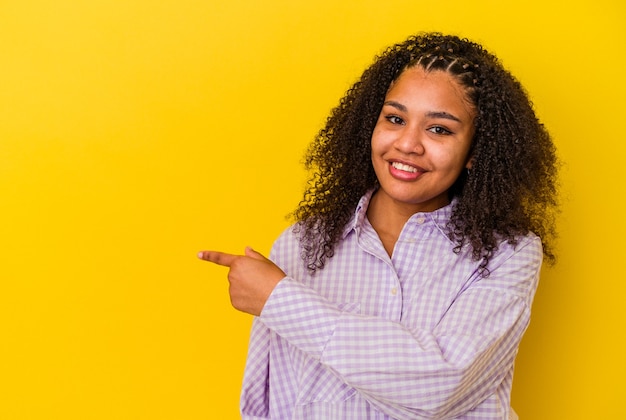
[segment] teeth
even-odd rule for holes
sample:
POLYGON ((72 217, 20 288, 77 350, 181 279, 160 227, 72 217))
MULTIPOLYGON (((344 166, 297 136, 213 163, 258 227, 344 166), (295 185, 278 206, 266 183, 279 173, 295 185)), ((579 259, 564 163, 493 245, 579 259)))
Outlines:
POLYGON ((414 173, 418 172, 417 169, 408 165, 397 162, 393 162, 392 165, 396 169, 408 172, 414 173))

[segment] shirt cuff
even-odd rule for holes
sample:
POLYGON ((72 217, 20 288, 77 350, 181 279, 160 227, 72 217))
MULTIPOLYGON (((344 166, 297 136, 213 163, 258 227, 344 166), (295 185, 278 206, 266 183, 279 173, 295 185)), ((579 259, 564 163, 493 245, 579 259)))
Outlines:
POLYGON ((342 312, 333 304, 309 287, 289 277, 284 277, 273 290, 264 307, 259 318, 261 322, 288 342, 314 357, 319 359, 327 343, 333 334, 342 312))

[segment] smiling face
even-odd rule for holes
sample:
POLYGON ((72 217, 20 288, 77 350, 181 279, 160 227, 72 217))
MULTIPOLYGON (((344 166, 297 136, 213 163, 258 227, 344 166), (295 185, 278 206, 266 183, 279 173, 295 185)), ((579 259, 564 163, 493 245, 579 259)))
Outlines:
POLYGON ((376 193, 376 199, 382 207, 391 210, 398 206, 413 213, 423 211, 432 211, 449 204, 448 191, 463 169, 471 166, 469 153, 474 132, 475 110, 467 98, 461 85, 449 74, 443 71, 426 71, 419 66, 406 69, 392 84, 386 95, 384 104, 372 135, 372 163, 381 188, 376 193))

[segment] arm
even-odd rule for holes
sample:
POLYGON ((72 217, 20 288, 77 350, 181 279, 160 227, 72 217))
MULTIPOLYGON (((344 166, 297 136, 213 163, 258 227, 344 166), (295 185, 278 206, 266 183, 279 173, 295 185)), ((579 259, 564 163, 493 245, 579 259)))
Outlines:
POLYGON ((255 317, 252 327, 241 394, 240 406, 242 418, 247 419, 264 419, 269 418, 269 347, 270 331, 255 317))
POLYGON ((435 417, 454 417, 467 412, 493 393, 512 367, 520 339, 529 322, 530 306, 536 285, 541 259, 541 247, 537 238, 522 244, 505 258, 496 259, 488 278, 476 282, 460 294, 433 330, 412 330, 400 323, 380 318, 343 312, 312 289, 289 277, 280 282, 265 305, 260 320, 269 328, 296 347, 318 360, 380 410, 396 418, 435 417))

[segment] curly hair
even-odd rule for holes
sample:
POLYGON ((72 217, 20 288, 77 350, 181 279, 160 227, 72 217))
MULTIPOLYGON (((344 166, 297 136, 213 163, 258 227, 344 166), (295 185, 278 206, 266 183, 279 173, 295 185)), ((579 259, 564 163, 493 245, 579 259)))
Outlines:
POLYGON ((558 165, 555 148, 548 132, 537 118, 524 88, 501 64, 498 59, 478 44, 458 37, 436 33, 421 33, 386 49, 352 86, 334 109, 306 152, 304 164, 311 174, 303 198, 292 215, 296 222, 295 229, 300 235, 302 257, 311 271, 323 268, 326 261, 333 256, 335 248, 361 197, 368 191, 379 186, 371 161, 371 137, 389 87, 405 69, 420 66, 427 71, 445 71, 460 83, 476 110, 475 131, 471 146, 472 168, 470 173, 462 173, 449 191, 450 199, 457 198, 448 227, 450 237, 456 245, 453 250, 458 253, 467 243, 471 246, 472 256, 486 275, 488 262, 502 240, 516 245, 518 237, 533 232, 541 238, 545 257, 552 264, 555 260, 552 241, 556 238, 555 219, 557 212, 557 179, 558 165))

